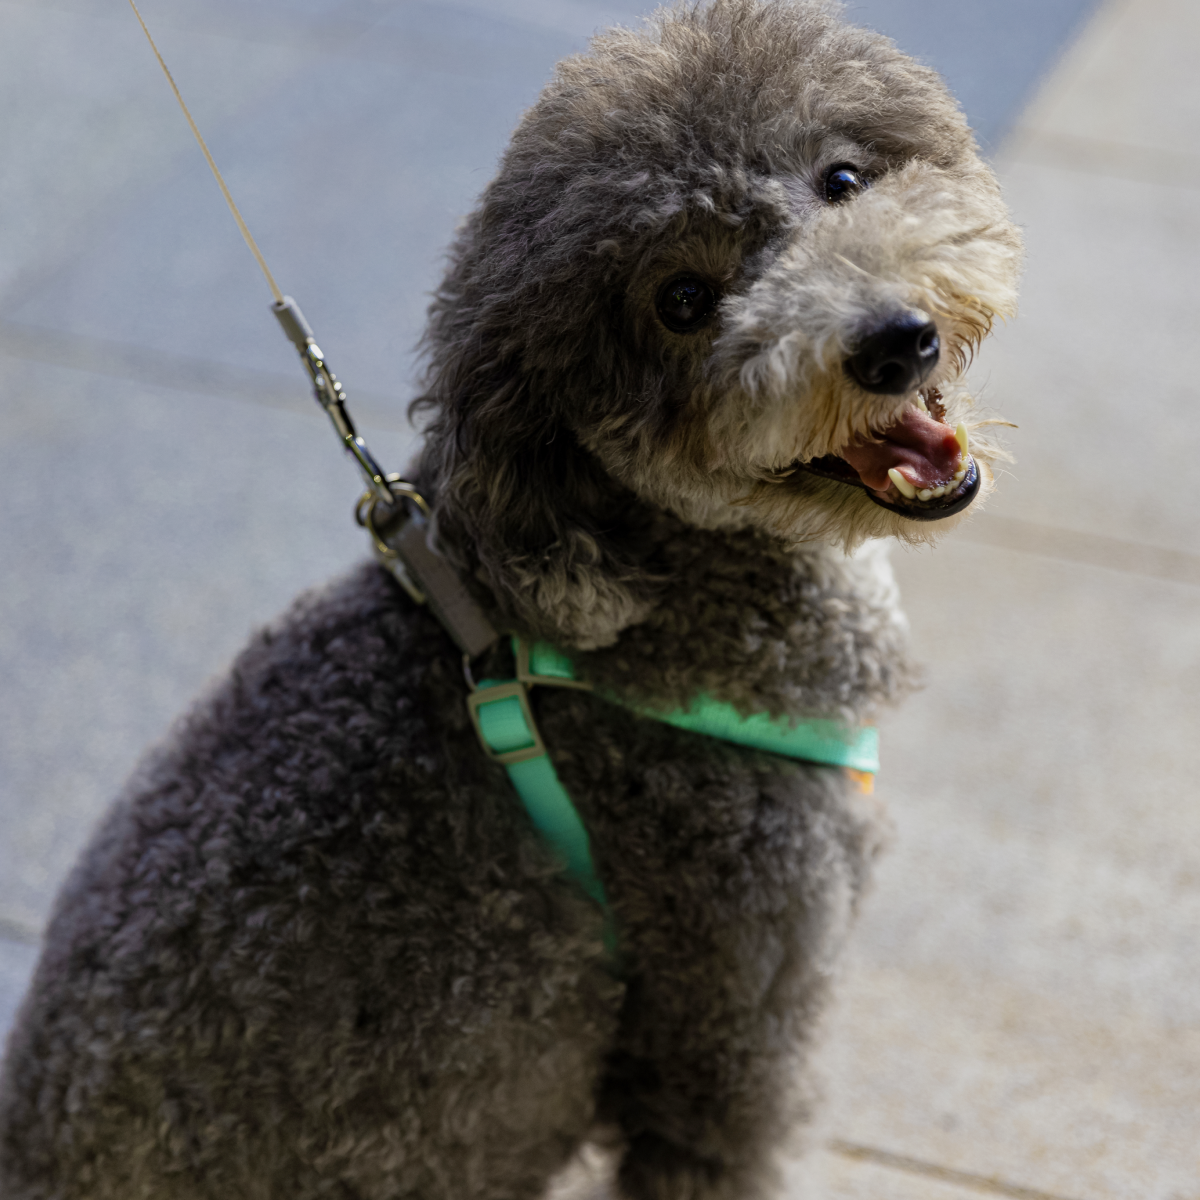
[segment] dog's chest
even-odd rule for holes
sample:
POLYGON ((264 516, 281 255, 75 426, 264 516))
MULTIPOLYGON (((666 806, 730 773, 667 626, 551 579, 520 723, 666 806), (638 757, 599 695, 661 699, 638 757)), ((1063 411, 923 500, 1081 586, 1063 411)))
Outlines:
POLYGON ((607 691, 634 702, 657 707, 684 706, 701 694, 731 704, 744 714, 763 712, 782 717, 840 717, 856 723, 904 693, 910 673, 906 657, 907 628, 884 547, 872 543, 852 556, 822 545, 790 550, 758 534, 690 531, 663 551, 671 573, 656 607, 644 621, 625 630, 613 646, 578 656, 580 673, 607 691))

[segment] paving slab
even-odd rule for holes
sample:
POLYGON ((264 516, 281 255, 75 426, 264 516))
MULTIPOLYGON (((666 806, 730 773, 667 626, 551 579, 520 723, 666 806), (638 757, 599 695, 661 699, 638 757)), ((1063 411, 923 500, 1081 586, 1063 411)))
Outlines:
POLYGON ((908 860, 912 882, 937 873, 946 883, 944 895, 928 897, 918 888, 879 906, 872 924, 880 946, 895 945, 897 962, 955 962, 965 967, 1022 972, 1024 984, 1083 1001, 1096 994, 1169 1024, 1200 1023, 1200 860, 1200 810, 1191 754, 1192 731, 1200 702, 1200 624, 1193 617, 1199 597, 1194 588, 979 547, 950 544, 926 561, 901 561, 900 573, 919 646, 925 648, 929 687, 887 722, 889 786, 897 789, 904 854, 884 864, 884 879, 908 860))
MULTIPOLYGON (((0 179, 0 198, 5 216, 0 226, 0 311, 7 311, 31 286, 43 286, 73 265, 82 247, 107 236, 108 224, 122 213, 130 195, 161 181, 197 154, 174 107, 127 4, 70 7, 4 1, 0 6, 5 35, 0 51, 0 112, 0 144, 8 167, 0 179)), ((227 39, 203 66, 214 78, 195 98, 198 114, 217 128, 254 104, 294 67, 294 58, 268 47, 243 48, 227 39)), ((139 239, 140 258, 155 248, 139 239)))
POLYGON ((1200 308, 1195 281, 1200 275, 1200 94, 1193 66, 1200 55, 1200 9, 1184 0, 1117 0, 1100 11, 1025 113, 999 160, 1006 196, 1026 234, 1029 254, 1019 320, 996 336, 978 373, 982 397, 1022 428, 1012 438, 1018 461, 992 512, 1196 554, 1200 551, 1200 524, 1165 481, 1187 477, 1200 433, 1192 360, 1200 308))
POLYGON ((986 346, 975 373, 981 400, 1021 428, 1008 439, 1017 457, 991 510, 997 513, 1194 553, 1200 552, 1200 532, 1191 509, 1166 482, 1187 477, 1200 433, 1200 412, 1192 401, 1195 384, 1191 352, 1200 311, 1194 280, 1200 276, 1200 210, 1195 189, 1012 161, 1002 171, 1006 195, 1026 234, 1029 256, 1020 317, 986 346))
MULTIPOLYGON (((295 14, 286 4, 217 7, 152 1, 142 7, 224 173, 283 288, 298 297, 348 386, 391 395, 398 414, 412 393, 413 352, 452 231, 491 174, 510 131, 562 55, 583 47, 591 29, 637 13, 620 5, 566 5, 570 18, 549 27, 496 5, 490 14, 433 3, 314 2, 295 14)), ((16 81, 12 90, 55 92, 61 158, 80 158, 79 180, 60 198, 74 222, 49 212, 39 226, 14 238, 14 284, 0 293, 0 316, 22 327, 63 330, 193 356, 201 346, 222 363, 294 371, 293 354, 265 310, 269 295, 237 233, 136 24, 120 4, 102 18, 16 6, 25 40, 57 46, 58 78, 16 81), (70 104, 112 108, 95 65, 73 89, 66 86, 94 34, 107 70, 139 81, 121 109, 122 120, 95 128, 71 114, 70 104), (138 110, 156 115, 145 131, 135 131, 138 110), (158 164, 153 173, 134 166, 143 157, 158 164), (73 154, 82 140, 92 147, 90 156, 73 154)), ((38 156, 39 125, 15 120, 10 158, 38 156)), ((21 210, 34 209, 46 184, 35 171, 11 200, 21 210)))
POLYGON ((1190 1200, 1200 1182, 1200 814, 1191 753, 1200 698, 1200 592, 1189 586, 951 541, 933 553, 896 556, 917 648, 927 665, 927 689, 884 723, 881 795, 890 802, 897 834, 856 937, 830 1053, 834 1135, 859 1144, 1064 1197, 1190 1200))
POLYGON ((1058 1000, 1044 988, 1025 990, 1001 975, 951 969, 876 969, 855 956, 844 983, 834 1059, 837 1083, 834 1113, 839 1138, 882 1159, 906 1159, 932 1179, 962 1177, 978 1183, 956 1185, 987 1194, 1078 1200, 1195 1200, 1200 1173, 1196 1112, 1200 1097, 1200 1031, 1112 1013, 1103 1001, 1080 1004, 1058 1000))
MULTIPOLYGON (((0 896, 0 915, 36 928, 94 819, 104 808, 147 744, 161 736, 207 678, 226 664, 255 627, 273 618, 298 591, 344 569, 366 550, 349 514, 358 490, 352 468, 330 444, 317 408, 297 412, 130 384, 84 372, 9 359, 6 365, 6 418, 0 426, 0 477, 4 478, 4 553, 22 568, 0 571, 0 896)), ((380 453, 403 462, 406 434, 374 437, 380 453)))
POLYGON ((1200 91, 1194 84, 1195 53, 1200 37, 1200 9, 1189 0, 1109 0, 1066 49, 1057 70, 1045 78, 1016 123, 1007 153, 1024 153, 1027 144, 1038 139, 1057 139, 1063 148, 1073 139, 1109 147, 1115 154, 1140 149, 1156 153, 1160 169, 1166 172, 1180 156, 1200 156, 1200 91))

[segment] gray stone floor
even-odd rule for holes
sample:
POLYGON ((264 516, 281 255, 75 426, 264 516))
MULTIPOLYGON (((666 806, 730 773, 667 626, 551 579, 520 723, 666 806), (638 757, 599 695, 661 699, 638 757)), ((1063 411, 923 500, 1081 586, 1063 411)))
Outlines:
MULTIPOLYGON (((897 836, 855 944, 826 1059, 833 1097, 824 1167, 828 1197, 941 1200, 984 1194, 1088 1200, 1199 1200, 1200 1176, 1200 814, 1191 758, 1200 687, 1200 525, 1180 483, 1200 434, 1193 394, 1200 264, 1200 12, 1191 0, 1062 1, 873 0, 850 9, 944 71, 996 159, 1030 249, 1022 316, 986 347, 974 374, 981 399, 1021 427, 1010 439, 1018 460, 993 505, 937 552, 896 556, 930 686, 887 725, 881 794, 893 811, 897 836)), ((363 551, 348 514, 357 488, 266 309, 268 298, 123 0, 0 0, 0 363, 0 1029, 20 996, 50 900, 92 823, 137 757, 258 624, 363 551)), ((554 61, 602 23, 633 20, 641 4, 533 0, 423 4, 378 0, 144 0, 143 9, 282 285, 305 306, 381 459, 400 467, 413 440, 403 416, 423 309, 446 241, 554 61)))

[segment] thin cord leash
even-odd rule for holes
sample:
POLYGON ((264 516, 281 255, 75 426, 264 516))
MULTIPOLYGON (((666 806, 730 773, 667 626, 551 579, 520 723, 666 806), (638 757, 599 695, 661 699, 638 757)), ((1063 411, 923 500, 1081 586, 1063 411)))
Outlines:
MULTIPOLYGON (((345 392, 327 365, 308 324, 295 301, 282 293, 240 212, 175 81, 134 0, 128 1, 170 86, 244 239, 268 283, 274 300, 272 308, 286 335, 299 352, 313 384, 316 397, 331 419, 345 447, 356 460, 366 480, 369 494, 375 502, 391 505, 397 498, 390 481, 357 433, 345 407, 345 392)), ((419 589, 409 581, 401 579, 415 599, 422 599, 419 589)), ((360 523, 373 521, 374 508, 373 504, 365 517, 360 517, 360 523)), ((372 525, 368 524, 377 543, 382 544, 372 525)), ((415 496, 414 489, 398 488, 415 496)), ((364 512, 360 503, 355 514, 364 512)))
POLYGON ((355 520, 369 531, 377 554, 416 603, 427 603, 464 652, 473 658, 496 642, 498 635, 445 560, 428 546, 429 505, 416 489, 398 475, 385 473, 356 430, 345 406, 346 393, 327 363, 311 329, 295 301, 281 291, 230 192, 135 1, 128 1, 168 82, 243 237, 267 281, 273 297, 272 311, 299 354, 312 383, 316 400, 327 413, 343 445, 358 465, 368 489, 355 505, 355 520), (407 505, 408 515, 397 527, 397 509, 407 505))
POLYGON ((134 0, 128 1, 149 43, 217 183, 247 245, 254 256, 269 286, 276 304, 282 306, 285 299, 239 210, 183 98, 181 93, 134 0))

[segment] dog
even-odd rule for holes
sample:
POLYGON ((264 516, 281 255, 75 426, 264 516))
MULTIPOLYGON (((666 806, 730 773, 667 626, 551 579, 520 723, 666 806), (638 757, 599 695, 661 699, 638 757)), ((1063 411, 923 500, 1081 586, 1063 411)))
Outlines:
MULTIPOLYGON (((778 1188, 780 1159, 810 1123, 817 1097, 809 1061, 837 961, 882 839, 883 816, 845 770, 777 757, 645 717, 709 696, 744 713, 862 723, 911 687, 904 623, 882 541, 931 542, 990 490, 997 450, 978 432, 962 373, 995 320, 1014 312, 1021 242, 961 113, 936 75, 818 0, 715 0, 660 10, 642 29, 609 31, 563 64, 518 127, 496 175, 456 238, 426 332, 425 439, 411 479, 431 505, 435 543, 496 627, 554 645, 595 690, 538 690, 533 707, 555 768, 584 823, 618 946, 606 944, 606 910, 567 876, 469 723, 460 652, 435 619, 374 562, 308 596, 254 641, 136 773, 62 890, 8 1047, 0 1093, 0 1193, 8 1200, 468 1200, 533 1200, 595 1136, 614 1149, 613 1194, 633 1200, 744 1200, 778 1188)), ((476 669, 503 671, 504 644, 476 669)))

